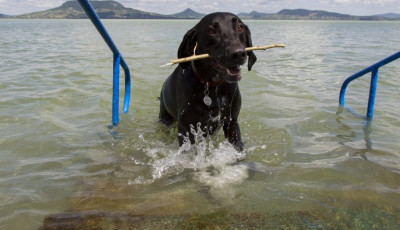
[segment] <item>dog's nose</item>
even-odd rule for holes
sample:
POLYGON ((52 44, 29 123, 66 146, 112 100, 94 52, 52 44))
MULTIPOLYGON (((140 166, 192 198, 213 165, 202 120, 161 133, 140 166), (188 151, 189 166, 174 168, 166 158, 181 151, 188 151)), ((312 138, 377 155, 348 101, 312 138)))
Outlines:
POLYGON ((246 55, 247 55, 245 50, 243 49, 236 49, 235 51, 231 52, 229 58, 233 61, 241 63, 244 61, 245 61, 246 55))

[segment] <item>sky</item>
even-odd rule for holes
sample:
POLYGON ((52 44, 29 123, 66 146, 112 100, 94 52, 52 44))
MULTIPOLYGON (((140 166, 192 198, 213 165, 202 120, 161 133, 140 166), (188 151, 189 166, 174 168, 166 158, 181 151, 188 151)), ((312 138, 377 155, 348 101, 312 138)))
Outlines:
MULTIPOLYGON (((165 14, 171 14, 180 12, 188 8, 190 8, 198 12, 207 14, 212 12, 221 11, 226 11, 236 13, 256 11, 266 13, 275 13, 283 9, 297 9, 299 8, 313 10, 322 10, 346 14, 357 15, 361 16, 388 13, 396 13, 400 14, 400 0, 191 0, 187 1, 181 0, 115 0, 127 7, 150 12, 165 14)), ((0 14, 15 15, 45 10, 60 6, 65 0, 0 0, 0 14)))

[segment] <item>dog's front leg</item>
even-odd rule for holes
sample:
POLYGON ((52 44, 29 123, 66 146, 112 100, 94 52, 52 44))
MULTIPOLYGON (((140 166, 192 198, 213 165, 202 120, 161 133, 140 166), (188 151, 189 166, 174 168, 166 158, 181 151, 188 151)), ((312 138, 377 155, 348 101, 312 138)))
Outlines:
POLYGON ((236 119, 225 123, 223 127, 225 136, 225 138, 228 138, 228 141, 234 146, 237 151, 242 151, 244 147, 244 146, 241 139, 241 134, 239 125, 236 119))
POLYGON ((192 135, 188 126, 180 124, 178 124, 178 136, 179 146, 181 146, 186 143, 191 144, 193 144, 195 142, 193 133, 192 135))

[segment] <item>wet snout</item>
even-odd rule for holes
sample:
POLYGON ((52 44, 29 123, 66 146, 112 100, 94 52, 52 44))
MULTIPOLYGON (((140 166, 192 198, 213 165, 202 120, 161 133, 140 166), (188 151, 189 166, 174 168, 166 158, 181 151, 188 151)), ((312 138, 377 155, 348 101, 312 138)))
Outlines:
POLYGON ((233 64, 231 65, 243 65, 245 63, 247 56, 247 54, 244 48, 237 48, 237 47, 233 49, 229 52, 228 59, 229 57, 229 62, 233 64))
POLYGON ((212 66, 219 71, 228 82, 235 82, 241 80, 241 66, 246 62, 247 58, 247 54, 244 46, 239 44, 237 45, 231 45, 226 47, 223 55, 218 55, 216 59, 212 58, 211 59, 212 66))
POLYGON ((241 79, 241 65, 242 65, 246 62, 247 58, 247 54, 244 47, 237 45, 239 46, 232 46, 227 49, 226 56, 224 57, 228 60, 225 60, 226 73, 225 77, 228 82, 233 82, 237 81, 241 79))

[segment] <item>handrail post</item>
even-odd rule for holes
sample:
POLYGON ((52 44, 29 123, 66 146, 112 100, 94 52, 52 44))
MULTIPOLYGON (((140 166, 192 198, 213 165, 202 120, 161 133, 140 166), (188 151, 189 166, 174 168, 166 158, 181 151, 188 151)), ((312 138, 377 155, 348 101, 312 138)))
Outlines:
POLYGON ((125 90, 123 111, 124 113, 128 112, 130 98, 131 84, 131 80, 129 68, 127 64, 109 35, 104 26, 95 12, 88 0, 77 0, 80 4, 89 18, 92 22, 110 49, 113 53, 113 83, 112 116, 112 124, 114 125, 118 124, 119 120, 118 112, 119 102, 119 66, 123 67, 125 74, 125 90))
POLYGON ((363 76, 368 73, 371 72, 370 92, 369 93, 368 105, 366 117, 367 120, 371 120, 373 116, 373 112, 375 101, 376 92, 378 76, 378 72, 379 68, 391 62, 400 58, 400 51, 396 53, 370 66, 352 75, 345 80, 342 85, 340 90, 339 101, 339 106, 344 108, 345 104, 345 95, 346 89, 349 83, 354 80, 358 78, 363 76))
POLYGON ((131 87, 131 81, 129 68, 127 67, 128 66, 124 67, 124 64, 122 64, 125 75, 125 91, 124 98, 123 113, 128 113, 130 97, 131 87))
POLYGON ((121 56, 118 54, 114 54, 113 57, 113 88, 112 107, 112 124, 115 125, 119 122, 119 76, 120 71, 119 70, 120 60, 121 56))
POLYGON ((339 104, 342 108, 343 107, 345 102, 345 94, 348 84, 351 81, 347 79, 346 79, 344 83, 342 85, 341 89, 340 89, 339 104))
POLYGON ((370 90, 368 103, 367 116, 366 114, 367 120, 368 120, 372 119, 376 93, 377 84, 378 74, 379 68, 377 68, 372 71, 371 75, 370 90))

